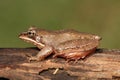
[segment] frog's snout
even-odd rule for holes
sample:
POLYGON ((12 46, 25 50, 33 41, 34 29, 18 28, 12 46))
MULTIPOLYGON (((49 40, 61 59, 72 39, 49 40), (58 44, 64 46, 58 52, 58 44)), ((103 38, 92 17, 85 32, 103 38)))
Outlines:
POLYGON ((23 32, 19 34, 18 37, 20 38, 26 36, 26 32, 23 32))

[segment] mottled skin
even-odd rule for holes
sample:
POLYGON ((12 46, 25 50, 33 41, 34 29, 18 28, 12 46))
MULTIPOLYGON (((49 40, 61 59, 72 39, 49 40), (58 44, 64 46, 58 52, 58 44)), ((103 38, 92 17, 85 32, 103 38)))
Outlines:
POLYGON ((86 57, 87 55, 94 52, 98 46, 99 44, 99 42, 101 39, 102 38, 96 35, 86 33, 82 33, 74 30, 65 30, 53 31, 49 31, 41 29, 36 28, 34 27, 30 27, 27 32, 24 32, 19 35, 19 38, 26 41, 31 43, 35 45, 40 49, 41 49, 37 55, 35 56, 30 57, 29 60, 32 61, 30 60, 35 60, 39 61, 44 59, 51 54, 54 53, 53 57, 62 57, 68 60, 78 60, 78 59, 86 57))

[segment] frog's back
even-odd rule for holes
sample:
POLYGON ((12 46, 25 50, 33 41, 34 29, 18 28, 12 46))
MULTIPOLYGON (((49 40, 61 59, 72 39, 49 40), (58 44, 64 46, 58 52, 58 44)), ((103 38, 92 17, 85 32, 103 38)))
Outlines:
POLYGON ((55 37, 51 38, 55 41, 51 42, 55 45, 57 45, 66 41, 72 40, 75 39, 79 39, 80 34, 79 36, 79 34, 80 33, 74 30, 58 30, 60 31, 56 31, 52 32, 52 35, 55 37))
MULTIPOLYGON (((67 29, 69 30, 65 30, 55 31, 55 33, 58 37, 58 35, 63 37, 70 38, 70 40, 73 39, 86 39, 84 38, 91 39, 95 39, 100 40, 102 38, 98 36, 97 35, 83 32, 75 31, 77 30, 67 29)), ((61 38, 61 37, 60 36, 60 38, 61 38)))
POLYGON ((45 44, 48 44, 54 46, 54 47, 58 45, 67 41, 79 39, 84 39, 85 38, 90 39, 94 37, 94 36, 95 35, 81 32, 79 32, 75 30, 67 29, 69 30, 65 30, 51 31, 47 31, 45 30, 39 31, 40 35, 42 35, 40 34, 44 35, 43 40, 45 44))
POLYGON ((55 34, 75 34, 73 35, 81 34, 81 32, 71 29, 66 29, 68 30, 62 30, 54 31, 55 34))
POLYGON ((71 35, 73 35, 77 37, 77 36, 80 37, 84 36, 88 37, 89 36, 90 37, 95 36, 97 35, 93 34, 82 32, 77 31, 72 29, 67 29, 69 30, 63 30, 55 31, 55 34, 59 34, 64 35, 62 34, 66 35, 64 34, 69 35, 73 36, 71 35))

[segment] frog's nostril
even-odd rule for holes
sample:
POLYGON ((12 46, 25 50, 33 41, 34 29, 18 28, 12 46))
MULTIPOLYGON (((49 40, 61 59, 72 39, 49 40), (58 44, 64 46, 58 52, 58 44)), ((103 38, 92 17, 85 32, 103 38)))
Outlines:
POLYGON ((26 35, 27 33, 28 32, 23 32, 18 35, 26 35))
POLYGON ((22 34, 17 35, 20 37, 22 34))
POLYGON ((26 33, 24 32, 22 33, 21 33, 17 36, 20 38, 24 37, 25 35, 26 37, 26 33))

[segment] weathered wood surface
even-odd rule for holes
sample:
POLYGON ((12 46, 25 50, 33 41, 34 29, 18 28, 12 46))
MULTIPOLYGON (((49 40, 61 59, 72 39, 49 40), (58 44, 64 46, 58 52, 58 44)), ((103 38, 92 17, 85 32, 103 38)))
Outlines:
POLYGON ((80 60, 76 63, 73 62, 75 61, 72 61, 68 63, 63 59, 61 58, 54 58, 54 59, 50 56, 46 59, 42 61, 38 62, 28 62, 27 57, 27 55, 36 55, 36 54, 39 50, 35 48, 1 48, 0 51, 0 80, 4 78, 4 79, 9 80, 120 80, 120 50, 114 49, 115 50, 102 49, 98 49, 96 52, 96 53, 91 54, 91 55, 83 60, 80 60))

